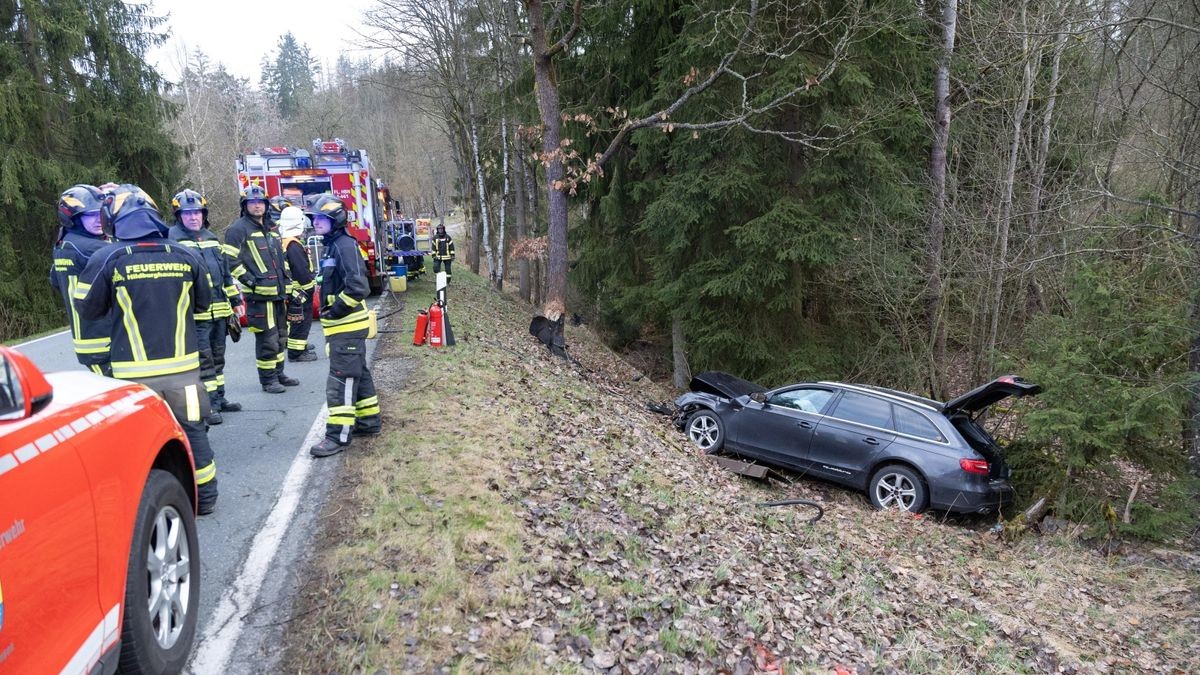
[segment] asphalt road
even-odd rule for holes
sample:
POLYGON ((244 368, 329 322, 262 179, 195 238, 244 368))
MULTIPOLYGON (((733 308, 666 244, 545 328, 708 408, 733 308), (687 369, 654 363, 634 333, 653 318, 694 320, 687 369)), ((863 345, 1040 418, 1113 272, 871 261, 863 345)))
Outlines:
MULTIPOLYGON (((199 518, 201 569, 200 619, 190 672, 263 672, 270 669, 270 657, 278 655, 273 642, 284 626, 297 585, 298 563, 304 561, 316 517, 342 456, 313 461, 306 448, 323 433, 325 386, 328 364, 319 322, 314 322, 309 342, 316 345, 319 361, 287 364, 284 371, 301 383, 276 396, 262 392, 255 368, 253 335, 246 331, 239 343, 228 342, 225 373, 227 399, 243 404, 242 412, 224 414, 224 423, 208 430, 216 459, 220 495, 216 513, 199 518)), ((46 372, 77 368, 68 333, 63 332, 15 346, 46 372)), ((381 315, 399 306, 387 293, 378 300, 381 315)), ((373 353, 375 341, 368 341, 368 353, 373 353)))

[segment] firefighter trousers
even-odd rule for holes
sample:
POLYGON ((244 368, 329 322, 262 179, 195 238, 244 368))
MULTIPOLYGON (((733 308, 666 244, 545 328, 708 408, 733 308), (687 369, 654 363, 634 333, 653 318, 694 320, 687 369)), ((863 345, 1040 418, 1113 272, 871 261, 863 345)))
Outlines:
POLYGON ((256 349, 256 364, 261 385, 278 382, 278 377, 283 371, 286 354, 287 327, 286 318, 286 303, 282 300, 267 301, 263 300, 247 300, 248 329, 255 335, 256 349))
POLYGON ((134 380, 155 391, 167 404, 187 437, 193 455, 198 495, 200 505, 210 505, 218 499, 218 487, 214 453, 209 442, 205 420, 210 412, 210 398, 204 395, 204 387, 198 370, 186 373, 134 380))
POLYGON ((200 362, 200 376, 207 394, 212 402, 216 403, 220 400, 224 385, 224 373, 227 329, 227 321, 223 318, 210 320, 196 320, 196 328, 200 362))
POLYGON ((301 321, 288 324, 287 350, 288 356, 297 357, 305 352, 313 320, 311 304, 305 303, 289 303, 288 311, 294 314, 298 313, 302 317, 301 321))
POLYGON ((327 339, 330 368, 327 384, 327 400, 329 415, 327 422, 326 437, 341 445, 348 445, 355 432, 371 434, 378 433, 381 424, 379 402, 372 376, 367 364, 365 338, 340 337, 335 335, 327 339))
POLYGON ((453 260, 449 259, 444 260, 434 259, 434 273, 435 275, 442 270, 442 266, 444 265, 448 282, 451 277, 451 267, 453 260))

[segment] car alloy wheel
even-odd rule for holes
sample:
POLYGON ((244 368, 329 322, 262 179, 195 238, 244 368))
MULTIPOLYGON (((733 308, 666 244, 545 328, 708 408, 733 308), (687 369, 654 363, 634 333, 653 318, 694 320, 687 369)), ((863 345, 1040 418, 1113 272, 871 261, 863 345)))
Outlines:
POLYGON ((119 668, 125 673, 174 673, 183 671, 194 640, 199 610, 200 578, 200 550, 192 501, 180 480, 163 469, 152 469, 144 486, 129 554, 119 668))
POLYGON ((164 650, 172 648, 178 640, 186 624, 192 584, 190 571, 191 555, 182 515, 172 505, 165 505, 156 513, 147 551, 148 607, 149 619, 156 641, 164 650))
POLYGON ((702 451, 709 452, 717 448, 721 438, 721 429, 718 421, 711 413, 703 412, 694 415, 688 423, 688 436, 702 451))
POLYGON ((919 496, 918 488, 910 477, 902 473, 891 471, 883 474, 876 482, 874 488, 876 502, 882 509, 897 508, 904 511, 912 511, 919 496))

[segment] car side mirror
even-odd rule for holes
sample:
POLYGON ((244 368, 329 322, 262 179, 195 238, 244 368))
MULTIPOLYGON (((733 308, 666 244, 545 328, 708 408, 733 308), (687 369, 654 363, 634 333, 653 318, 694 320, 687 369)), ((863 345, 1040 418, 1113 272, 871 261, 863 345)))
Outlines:
POLYGON ((52 387, 37 367, 24 355, 10 348, 0 347, 0 423, 28 418, 46 406, 52 398, 52 387))
POLYGON ((750 400, 763 405, 767 405, 767 398, 765 394, 761 392, 755 392, 749 395, 750 400))

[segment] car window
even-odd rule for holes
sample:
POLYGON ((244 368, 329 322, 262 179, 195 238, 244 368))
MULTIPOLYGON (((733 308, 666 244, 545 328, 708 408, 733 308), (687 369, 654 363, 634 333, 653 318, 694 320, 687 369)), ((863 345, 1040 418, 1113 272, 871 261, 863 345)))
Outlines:
POLYGON ((920 413, 901 406, 893 406, 895 430, 899 432, 925 439, 941 442, 946 442, 945 437, 929 419, 920 413))
POLYGON ((767 401, 771 404, 812 413, 819 413, 833 396, 833 392, 825 389, 807 388, 799 388, 775 394, 767 401))
POLYGON ((0 420, 11 419, 18 419, 24 415, 24 402, 16 371, 6 359, 0 356, 0 420))
POLYGON ((831 416, 844 420, 886 429, 892 429, 891 416, 891 406, 888 402, 869 396, 850 391, 846 391, 838 402, 831 416))

